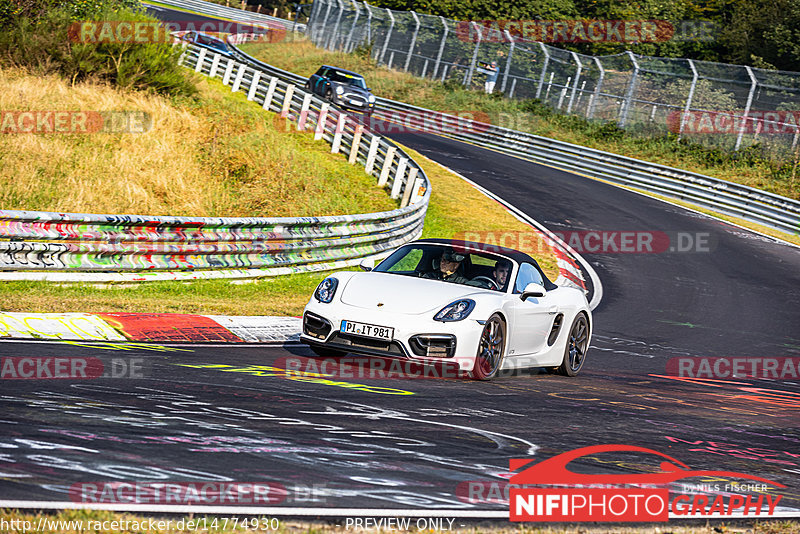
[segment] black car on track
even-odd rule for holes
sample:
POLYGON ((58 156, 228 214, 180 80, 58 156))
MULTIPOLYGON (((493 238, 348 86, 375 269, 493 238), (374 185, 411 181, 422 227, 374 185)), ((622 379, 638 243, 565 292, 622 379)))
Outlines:
POLYGON ((341 107, 367 113, 371 113, 374 109, 375 97, 367 86, 364 77, 356 73, 333 66, 323 65, 317 72, 310 77, 305 86, 306 90, 314 93, 341 107))

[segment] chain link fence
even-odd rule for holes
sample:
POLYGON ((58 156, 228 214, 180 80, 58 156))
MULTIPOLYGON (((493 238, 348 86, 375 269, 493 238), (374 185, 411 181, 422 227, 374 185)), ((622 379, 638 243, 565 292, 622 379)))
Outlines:
POLYGON ((800 73, 769 70, 697 60, 641 56, 629 52, 606 56, 583 55, 539 42, 523 41, 505 31, 502 39, 490 38, 478 23, 456 21, 437 16, 380 8, 352 0, 315 0, 309 19, 307 33, 316 46, 349 52, 360 46, 369 46, 373 58, 380 64, 425 78, 444 82, 450 80, 468 87, 483 85, 487 71, 481 65, 497 62, 499 75, 495 89, 510 98, 526 99, 537 98, 560 112, 613 123, 633 133, 650 136, 671 133, 705 146, 733 151, 751 147, 780 162, 798 158, 800 131, 800 73))

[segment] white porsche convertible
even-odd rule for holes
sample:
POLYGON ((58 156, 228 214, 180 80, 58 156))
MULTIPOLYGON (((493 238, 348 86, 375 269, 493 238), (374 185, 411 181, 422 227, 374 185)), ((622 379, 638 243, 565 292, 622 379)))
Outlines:
POLYGON ((340 272, 323 279, 304 309, 302 339, 320 357, 342 356, 350 352, 369 355, 410 359, 424 363, 453 362, 476 379, 489 380, 504 370, 526 367, 543 367, 568 376, 575 376, 583 366, 591 335, 592 318, 584 292, 577 289, 555 285, 545 275, 535 260, 522 252, 495 246, 454 240, 427 239, 405 244, 375 267, 367 260, 360 265, 365 272, 340 272))

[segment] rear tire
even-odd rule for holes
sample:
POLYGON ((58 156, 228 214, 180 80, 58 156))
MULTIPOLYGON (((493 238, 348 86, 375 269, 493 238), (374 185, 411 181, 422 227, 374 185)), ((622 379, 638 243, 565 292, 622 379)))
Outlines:
POLYGON ((573 322, 567 338, 564 356, 561 364, 557 369, 557 373, 564 376, 576 376, 582 368, 588 348, 589 340, 589 326, 587 316, 583 313, 579 313, 573 322))
POLYGON ((501 316, 494 314, 486 322, 479 343, 472 372, 472 377, 477 380, 482 380, 487 381, 496 377, 502 367, 505 354, 506 332, 506 325, 501 316))
POLYGON ((347 352, 335 349, 319 346, 314 345, 310 345, 311 350, 318 356, 324 358, 337 358, 347 356, 347 352))

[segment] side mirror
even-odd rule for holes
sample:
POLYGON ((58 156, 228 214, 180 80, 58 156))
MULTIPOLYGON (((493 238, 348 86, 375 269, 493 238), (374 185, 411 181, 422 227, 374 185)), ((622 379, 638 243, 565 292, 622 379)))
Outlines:
POLYGON ((368 272, 373 270, 375 266, 375 263, 373 259, 369 258, 366 258, 362 259, 359 265, 361 269, 368 272))
POLYGON ((531 281, 524 289, 521 295, 520 294, 520 299, 523 301, 530 297, 544 297, 547 291, 542 285, 532 282, 531 281))

